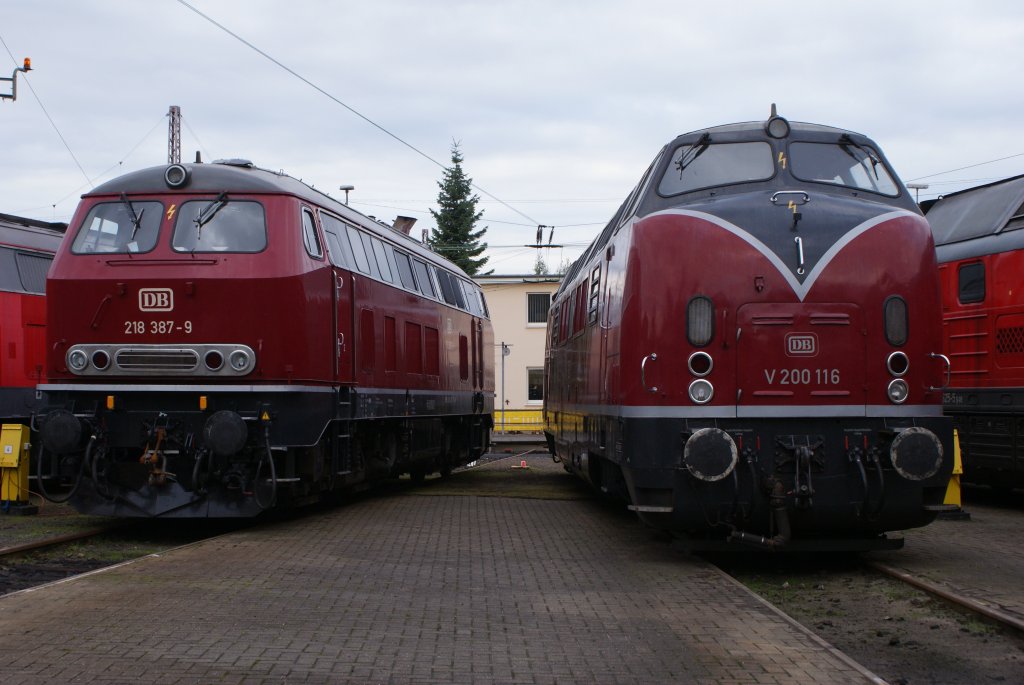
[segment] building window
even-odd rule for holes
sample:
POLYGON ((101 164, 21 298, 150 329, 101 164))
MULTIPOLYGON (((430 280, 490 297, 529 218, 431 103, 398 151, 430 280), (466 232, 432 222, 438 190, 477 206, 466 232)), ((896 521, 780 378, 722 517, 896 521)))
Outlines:
POLYGON ((546 324, 551 300, 551 293, 527 293, 528 303, 528 315, 527 324, 546 324))
POLYGON ((528 394, 527 399, 529 403, 543 402, 543 390, 544 372, 543 368, 527 368, 528 394))

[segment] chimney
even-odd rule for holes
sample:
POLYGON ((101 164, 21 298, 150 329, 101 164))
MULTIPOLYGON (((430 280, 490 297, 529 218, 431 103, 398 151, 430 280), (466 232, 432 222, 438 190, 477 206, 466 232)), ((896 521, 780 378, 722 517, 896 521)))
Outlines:
POLYGON ((413 226, 417 220, 416 218, 401 216, 397 216, 393 224, 394 229, 406 235, 410 235, 413 226))

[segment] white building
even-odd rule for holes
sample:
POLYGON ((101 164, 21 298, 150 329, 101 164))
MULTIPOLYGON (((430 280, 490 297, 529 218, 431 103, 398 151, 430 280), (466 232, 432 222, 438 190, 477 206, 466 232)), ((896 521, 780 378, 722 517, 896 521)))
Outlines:
POLYGON ((552 299, 561 282, 560 275, 490 275, 476 278, 486 297, 494 333, 494 360, 496 396, 495 401, 495 431, 506 430, 540 430, 543 390, 545 341, 548 310, 552 299))

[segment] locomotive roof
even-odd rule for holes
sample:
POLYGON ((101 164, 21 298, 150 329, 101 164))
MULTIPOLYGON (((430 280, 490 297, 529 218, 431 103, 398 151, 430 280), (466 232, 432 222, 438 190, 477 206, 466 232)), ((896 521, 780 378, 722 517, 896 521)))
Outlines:
POLYGON ((47 222, 0 213, 0 243, 7 245, 50 252, 54 252, 57 248, 68 225, 58 222, 47 222))
POLYGON ((232 159, 203 163, 180 164, 190 173, 189 182, 179 189, 168 188, 164 175, 169 165, 150 167, 126 174, 100 185, 81 197, 85 198, 105 195, 136 194, 171 194, 222 193, 281 194, 295 196, 317 206, 322 207, 365 228, 376 230, 392 240, 401 242, 403 247, 430 261, 444 262, 447 268, 469 278, 459 267, 426 248, 418 241, 388 224, 362 214, 328 195, 281 171, 273 171, 257 167, 247 160, 232 159))
POLYGON ((1020 227, 1020 220, 1024 218, 1024 175, 971 188, 944 196, 934 203, 926 214, 937 246, 974 239, 1001 233, 1006 229, 1020 227), (1015 226, 1008 226, 1012 221, 1015 226))
MULTIPOLYGON (((673 142, 680 140, 702 135, 756 133, 759 137, 763 137, 765 130, 765 121, 755 121, 741 122, 722 125, 691 131, 687 133, 680 134, 673 142)), ((792 132, 815 135, 819 134, 831 141, 837 135, 846 135, 867 140, 867 137, 862 134, 849 130, 818 124, 803 122, 792 121, 786 120, 792 132)))

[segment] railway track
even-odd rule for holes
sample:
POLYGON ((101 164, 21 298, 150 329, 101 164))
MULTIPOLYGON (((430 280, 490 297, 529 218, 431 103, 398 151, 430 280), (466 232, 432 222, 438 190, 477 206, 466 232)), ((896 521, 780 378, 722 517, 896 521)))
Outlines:
POLYGON ((935 583, 902 570, 877 561, 864 560, 865 565, 873 570, 923 591, 952 605, 974 613, 1005 627, 1024 633, 1024 621, 1017 617, 968 597, 956 593, 935 583))
POLYGON ((0 548, 0 559, 7 557, 12 557, 30 552, 38 551, 99 536, 113 531, 121 527, 120 523, 106 527, 102 527, 34 540, 26 543, 11 545, 0 548))
POLYGON ((797 622, 892 683, 971 683, 991 680, 1016 682, 1024 655, 1024 632, 1019 619, 902 569, 854 554, 808 554, 774 555, 734 553, 702 556, 797 622))
POLYGON ((42 535, 0 547, 0 595, 18 591, 162 552, 224 533, 238 528, 238 522, 231 522, 211 527, 192 525, 180 521, 162 525, 167 522, 139 521, 114 521, 109 524, 71 531, 56 535, 42 535))

